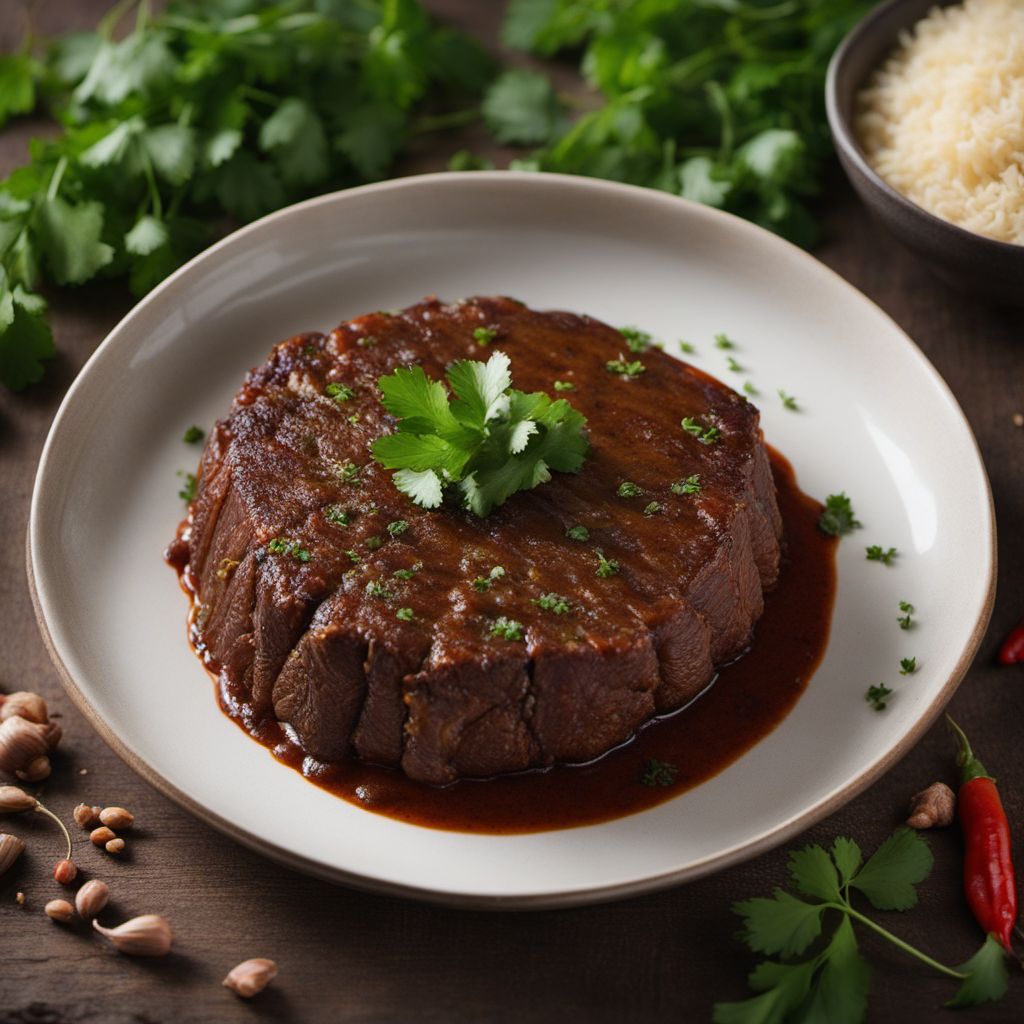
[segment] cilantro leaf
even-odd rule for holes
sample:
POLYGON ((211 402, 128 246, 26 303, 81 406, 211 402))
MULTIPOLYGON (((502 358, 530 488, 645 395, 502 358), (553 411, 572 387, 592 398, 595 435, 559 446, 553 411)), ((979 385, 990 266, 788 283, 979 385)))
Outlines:
POLYGON ((172 185, 181 185, 190 178, 195 164, 196 152, 195 134, 191 128, 178 124, 164 124, 146 131, 141 137, 142 144, 156 172, 172 185))
MULTIPOLYGON (((34 313, 16 300, 7 306, 9 321, 6 327, 0 325, 0 382, 14 390, 20 390, 41 379, 44 371, 44 362, 54 355, 53 335, 49 327, 38 313, 34 313)), ((0 304, 0 317, 4 314, 0 304)))
POLYGON ((35 80, 35 64, 31 56, 25 53, 0 56, 0 127, 12 116, 31 112, 35 106, 36 99, 35 80))
POLYGON ((104 215, 104 205, 97 201, 84 202, 74 206, 57 196, 43 201, 36 211, 35 232, 41 249, 52 271, 55 280, 61 284, 77 284, 86 280, 113 260, 114 251, 111 246, 101 241, 104 215))
POLYGON ((809 992, 818 961, 814 959, 804 963, 782 964, 769 961, 760 964, 748 978, 750 986, 761 994, 742 1002, 715 1004, 712 1018, 715 1024, 782 1024, 800 1007, 809 992))
POLYGON ((798 1019, 809 1022, 826 1021, 830 1024, 858 1024, 865 1019, 871 972, 867 961, 860 955, 850 918, 843 916, 823 954, 824 965, 816 977, 809 996, 797 1015, 798 1019))
POLYGON ((915 885, 924 880, 932 869, 934 858, 926 841, 917 831, 902 827, 892 834, 878 849, 853 878, 849 884, 864 894, 877 910, 906 910, 915 906, 918 900, 915 885))
POLYGON ((585 419, 564 399, 554 401, 544 393, 527 394, 511 388, 510 361, 505 353, 497 351, 485 362, 465 360, 452 364, 446 376, 455 398, 451 400, 442 382, 429 379, 421 367, 400 368, 378 381, 384 407, 398 421, 396 433, 379 438, 371 447, 376 460, 387 468, 397 470, 393 478, 396 487, 423 507, 438 507, 445 488, 450 486, 461 494, 462 505, 482 517, 517 491, 532 488, 550 479, 551 470, 574 472, 580 468, 589 448, 583 433, 585 419))
POLYGON ((261 148, 273 155, 285 183, 305 186, 317 184, 327 176, 329 169, 326 137, 320 116, 302 99, 291 97, 284 101, 262 126, 259 139, 261 148))
POLYGON ((857 520, 850 500, 843 491, 835 495, 830 495, 826 498, 825 507, 818 520, 818 528, 829 536, 843 536, 861 527, 861 523, 857 520))
POLYGON ((967 961, 959 966, 956 970, 969 974, 955 995, 946 1005, 953 1007, 966 1007, 1001 999, 1008 987, 1008 977, 1006 965, 1006 952, 994 935, 989 934, 981 948, 967 961))
POLYGON ((821 919, 825 908, 799 900, 781 889, 776 888, 771 898, 758 897, 735 903, 732 909, 744 919, 745 927, 743 935, 744 940, 754 951, 772 955, 777 953, 787 957, 801 954, 821 933, 821 919))
POLYGON ((830 901, 839 898, 839 880, 836 869, 828 853, 820 845, 812 844, 802 849, 790 853, 788 868, 798 890, 805 895, 817 898, 824 901, 830 901))
POLYGON ((492 83, 484 97, 482 111, 487 126, 499 142, 528 144, 541 143, 551 140, 563 130, 565 123, 563 107, 547 77, 535 71, 523 69, 514 69, 504 73, 492 83))
POLYGON ((149 214, 140 218, 129 232, 125 235, 125 248, 127 252, 143 256, 152 253, 166 244, 168 237, 166 225, 159 219, 149 214))
POLYGON ((838 870, 841 885, 847 884, 857 872, 862 862, 862 853, 858 844, 851 839, 844 837, 836 837, 830 850, 830 855, 838 870))

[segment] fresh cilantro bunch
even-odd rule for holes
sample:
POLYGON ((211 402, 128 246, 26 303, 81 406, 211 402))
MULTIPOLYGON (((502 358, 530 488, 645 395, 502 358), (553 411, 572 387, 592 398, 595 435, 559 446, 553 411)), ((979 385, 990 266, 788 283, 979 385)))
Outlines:
POLYGON ((1000 999, 1007 989, 1006 950, 990 935, 977 953, 958 968, 946 967, 894 935, 851 905, 855 892, 877 909, 906 911, 918 903, 915 886, 930 874, 934 859, 924 839, 913 830, 899 829, 864 863, 859 845, 847 838, 837 838, 828 851, 815 844, 790 854, 789 870, 794 886, 804 900, 778 887, 770 898, 756 898, 737 903, 733 909, 744 919, 743 941, 754 951, 782 958, 761 962, 749 977, 749 984, 758 994, 744 1002, 716 1004, 713 1018, 716 1024, 781 1024, 786 1021, 828 1021, 832 1024, 856 1024, 865 1019, 871 967, 859 953, 853 923, 870 929, 925 965, 961 983, 948 1006, 967 1006, 1000 999), (835 926, 825 940, 821 940, 826 916, 835 926), (814 953, 797 961, 813 947, 814 953))
POLYGON ((25 52, 0 58, 0 126, 11 115, 29 112, 44 95, 63 130, 55 139, 32 141, 29 162, 0 183, 0 381, 16 389, 40 378, 54 344, 37 288, 43 281, 76 286, 98 275, 127 277, 134 293, 143 294, 232 223, 248 221, 310 194, 384 177, 417 122, 417 111, 427 94, 436 110, 461 94, 477 95, 491 74, 491 60, 476 42, 433 24, 416 0, 176 0, 152 18, 147 0, 118 4, 96 31, 59 38, 43 56, 25 52), (114 36, 119 22, 134 7, 135 27, 120 39, 114 36))
POLYGON ((582 50, 582 73, 604 101, 567 126, 564 107, 545 77, 535 72, 511 71, 494 82, 483 104, 488 125, 499 140, 543 147, 514 167, 581 174, 654 187, 736 213, 806 246, 812 243, 816 230, 805 201, 818 190, 825 166, 833 158, 822 97, 827 63, 838 41, 872 5, 872 0, 580 0, 511 0, 503 29, 506 44, 546 56, 582 50))
POLYGON ((430 508, 440 506, 446 487, 457 492, 462 504, 482 518, 513 494, 548 481, 552 471, 578 472, 590 448, 583 433, 586 419, 564 399, 553 400, 544 393, 527 393, 511 388, 510 359, 498 350, 486 362, 467 360, 453 363, 447 372, 447 381, 455 397, 451 400, 443 383, 428 378, 421 365, 399 370, 378 380, 384 406, 398 421, 397 432, 380 438, 373 444, 373 455, 380 464, 394 471, 394 484, 420 506, 430 508))

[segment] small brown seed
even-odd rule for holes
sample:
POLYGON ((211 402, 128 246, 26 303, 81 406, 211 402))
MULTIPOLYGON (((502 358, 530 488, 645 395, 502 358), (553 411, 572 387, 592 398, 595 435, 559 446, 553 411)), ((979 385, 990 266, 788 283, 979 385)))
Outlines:
POLYGON ((14 863, 25 849, 25 843, 19 838, 10 834, 0 833, 0 875, 4 874, 14 863))
POLYGON ((90 839, 93 844, 97 846, 103 846, 108 842, 116 838, 116 834, 109 828, 105 826, 101 826, 91 831, 90 835, 90 839))
POLYGON ((110 854, 117 855, 123 852, 126 846, 125 841, 121 838, 116 838, 109 841, 105 844, 105 850, 110 854))
POLYGON ((102 927, 97 921, 93 921, 93 928, 106 937, 119 951, 128 955, 145 956, 162 956, 169 952, 173 936, 170 926, 166 919, 158 915, 149 914, 134 918, 112 929, 102 927))
POLYGON ((47 756, 43 755, 33 759, 27 766, 22 769, 15 772, 16 776, 23 781, 32 782, 38 782, 50 776, 52 768, 51 763, 47 756))
POLYGON ((26 903, 26 898, 24 892, 18 891, 16 894, 15 899, 16 903, 20 906, 24 906, 26 903))
POLYGON ((92 879, 84 884, 78 891, 75 898, 75 903, 79 914, 85 918, 94 917, 104 909, 109 899, 109 890, 107 884, 97 879, 92 879))
POLYGON ((1015 427, 1024 427, 1024 413, 1017 412, 1013 414, 1012 421, 1015 427))
POLYGON ((81 803, 75 807, 73 814, 74 819, 77 824, 84 828, 94 826, 99 819, 100 808, 97 806, 92 806, 81 803))
POLYGON ((130 812, 120 807, 107 807, 100 811, 99 818, 103 825, 108 826, 113 829, 121 829, 130 827, 133 823, 134 817, 130 812))
POLYGON ((911 801, 910 814, 906 823, 911 827, 917 829, 925 829, 933 827, 944 827, 951 824, 955 814, 956 798, 949 786, 941 782, 936 782, 924 790, 914 795, 911 801))
POLYGON ((248 999, 262 991, 278 973, 278 966, 273 960, 262 958, 253 958, 240 963, 230 971, 223 981, 223 985, 231 989, 242 998, 248 999))
POLYGON ((53 920, 65 923, 71 920, 74 915, 74 909, 70 903, 63 899, 55 899, 48 902, 44 908, 44 912, 53 920))
POLYGON ((48 711, 45 699, 36 693, 25 691, 17 691, 6 696, 0 707, 0 721, 13 716, 19 716, 28 721, 45 725, 48 721, 48 711))
POLYGON ((69 859, 63 859, 55 865, 53 873, 54 879, 59 883, 63 885, 70 885, 77 878, 78 872, 77 867, 73 861, 69 859))
POLYGON ((19 788, 11 785, 2 785, 0 789, 0 813, 13 813, 31 809, 36 806, 36 799, 19 788))

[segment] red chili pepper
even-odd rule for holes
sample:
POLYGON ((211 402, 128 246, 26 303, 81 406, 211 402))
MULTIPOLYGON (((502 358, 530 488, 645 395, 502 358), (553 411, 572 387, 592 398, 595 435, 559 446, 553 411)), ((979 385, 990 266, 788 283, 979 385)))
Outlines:
POLYGON ((993 933, 1006 949, 1012 953, 1011 934, 1017 915, 1017 898, 1014 869, 1012 862, 1009 824, 993 779, 974 755, 966 736, 947 714, 946 719, 956 735, 959 745, 957 764, 961 767, 962 779, 958 797, 958 812, 965 841, 964 884, 967 901, 975 917, 986 933, 993 933))
POLYGON ((1011 631, 1000 648, 998 659, 1001 664, 1010 665, 1024 663, 1024 619, 1015 629, 1011 631))

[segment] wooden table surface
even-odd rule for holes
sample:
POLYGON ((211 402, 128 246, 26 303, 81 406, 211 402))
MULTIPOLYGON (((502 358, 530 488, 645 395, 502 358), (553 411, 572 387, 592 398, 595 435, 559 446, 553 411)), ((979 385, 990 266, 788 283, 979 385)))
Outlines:
MULTIPOLYGON (((118 862, 86 844, 78 846, 81 867, 110 884, 117 914, 164 913, 176 928, 174 953, 160 961, 129 960, 75 929, 53 925, 41 912, 45 902, 61 893, 49 873, 60 847, 54 828, 39 816, 10 818, 1 827, 22 835, 30 847, 17 866, 0 879, 0 1023, 86 1021, 144 1024, 262 1020, 316 1022, 631 1022, 708 1020, 713 1001, 746 997, 745 977, 756 961, 734 938, 739 923, 729 904, 784 882, 786 854, 781 849, 708 878, 653 895, 577 910, 513 913, 457 911, 374 896, 302 877, 253 853, 200 823, 149 787, 112 753, 65 698, 37 631, 24 575, 24 540, 35 468, 50 422, 66 389, 90 353, 131 304, 118 287, 90 287, 54 297, 53 314, 59 353, 41 384, 19 395, 0 390, 0 690, 38 689, 61 715, 65 734, 53 775, 42 788, 47 803, 68 820, 77 802, 123 804, 138 816, 130 857, 118 862), (229 967, 249 956, 269 956, 280 962, 280 978, 259 999, 243 1004, 219 984, 229 967)), ((941 285, 866 216, 837 174, 821 206, 827 237, 815 254, 878 303, 912 336, 950 384, 978 437, 995 494, 999 533, 999 588, 991 629, 951 707, 1000 781, 1024 864, 1024 670, 996 667, 997 642, 1024 612, 1024 433, 1011 419, 1024 408, 1024 313, 989 309, 941 285)), ((886 777, 791 845, 849 835, 870 851, 901 821, 909 795, 938 778, 954 784, 948 736, 938 724, 886 777)), ((915 911, 878 917, 949 964, 966 959, 981 939, 959 888, 962 843, 955 828, 931 834, 936 863, 915 911)), ((875 967, 869 1021, 941 1019, 950 984, 868 934, 861 945, 875 967)), ((41 0, 33 5, 36 26, 45 33, 92 25, 109 0, 41 0)), ((435 0, 428 7, 494 40, 503 3, 435 0)), ((22 120, 0 134, 0 176, 21 162, 27 137, 46 128, 44 122, 22 120)), ((1001 1005, 968 1011, 971 1022, 1024 1019, 1024 978, 1017 972, 1001 1005)), ((411 170, 441 168, 453 145, 449 140, 420 148, 411 170)), ((14 49, 20 29, 11 0, 3 0, 0 53, 14 49)))

